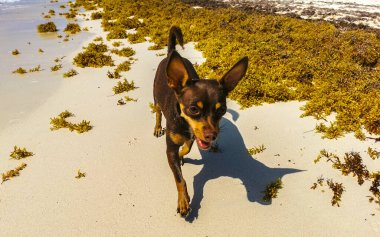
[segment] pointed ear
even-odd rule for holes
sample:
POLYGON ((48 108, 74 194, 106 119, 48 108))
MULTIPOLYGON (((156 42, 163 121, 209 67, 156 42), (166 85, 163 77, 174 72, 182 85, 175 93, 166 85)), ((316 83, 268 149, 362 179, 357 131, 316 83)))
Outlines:
POLYGON ((189 79, 189 76, 183 60, 181 56, 176 51, 172 51, 170 55, 169 56, 166 72, 168 80, 168 86, 174 90, 178 93, 182 90, 181 89, 185 87, 189 79))
POLYGON ((245 56, 230 69, 219 81, 218 79, 219 82, 223 87, 226 93, 227 94, 233 90, 241 79, 243 78, 247 70, 248 66, 248 58, 249 57, 245 56))

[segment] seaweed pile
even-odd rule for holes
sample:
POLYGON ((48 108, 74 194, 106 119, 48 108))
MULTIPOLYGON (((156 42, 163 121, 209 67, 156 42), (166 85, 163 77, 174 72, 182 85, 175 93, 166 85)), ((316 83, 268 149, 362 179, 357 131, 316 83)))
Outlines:
POLYGON ((294 100, 307 101, 303 108, 304 112, 303 116, 312 116, 325 122, 328 115, 334 115, 335 119, 329 123, 324 123, 317 125, 317 131, 323 133, 326 138, 336 138, 353 131, 358 139, 365 139, 364 128, 369 134, 380 135, 380 64, 380 38, 373 32, 362 29, 340 29, 331 23, 297 19, 287 16, 264 14, 247 9, 229 8, 222 4, 212 7, 211 3, 201 8, 193 8, 191 4, 175 0, 146 0, 138 1, 112 0, 78 0, 74 5, 94 9, 102 7, 104 11, 102 15, 102 27, 112 33, 124 31, 133 27, 137 30, 134 39, 137 43, 147 35, 154 44, 150 49, 160 49, 166 46, 169 28, 173 25, 178 25, 184 32, 185 40, 197 42, 197 48, 203 52, 206 62, 196 68, 201 76, 207 78, 217 78, 224 74, 238 59, 245 55, 251 58, 248 73, 229 97, 237 101, 244 108, 265 103, 294 100))

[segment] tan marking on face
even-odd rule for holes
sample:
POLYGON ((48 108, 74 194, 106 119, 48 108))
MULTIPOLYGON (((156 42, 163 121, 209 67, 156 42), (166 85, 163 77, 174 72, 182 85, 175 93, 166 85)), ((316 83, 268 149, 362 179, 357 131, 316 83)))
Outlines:
POLYGON ((195 120, 188 116, 184 113, 184 105, 182 104, 180 104, 181 113, 181 117, 183 117, 189 125, 191 128, 193 132, 196 137, 202 140, 205 140, 203 131, 204 129, 207 125, 207 121, 202 120, 200 121, 195 120))
POLYGON ((220 108, 221 107, 221 103, 218 102, 218 104, 217 102, 215 106, 216 110, 220 108))
POLYGON ((198 107, 202 109, 203 109, 203 102, 202 101, 198 101, 197 104, 198 107))
POLYGON ((187 138, 179 134, 173 132, 169 132, 169 135, 171 139, 175 144, 179 145, 183 145, 187 139, 185 139, 187 138))

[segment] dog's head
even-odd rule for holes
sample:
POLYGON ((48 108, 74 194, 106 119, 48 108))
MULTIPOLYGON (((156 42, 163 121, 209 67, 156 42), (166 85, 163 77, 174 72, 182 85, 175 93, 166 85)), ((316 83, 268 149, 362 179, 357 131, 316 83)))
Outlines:
POLYGON ((229 92, 233 90, 246 73, 248 65, 248 58, 244 57, 238 62, 220 79, 215 80, 207 79, 198 79, 190 78, 188 71, 182 58, 175 50, 169 56, 166 72, 169 87, 174 90, 179 103, 181 116, 187 121, 195 137, 196 143, 200 149, 207 150, 211 147, 212 142, 216 139, 219 132, 219 122, 221 118, 226 112, 226 98, 229 92))

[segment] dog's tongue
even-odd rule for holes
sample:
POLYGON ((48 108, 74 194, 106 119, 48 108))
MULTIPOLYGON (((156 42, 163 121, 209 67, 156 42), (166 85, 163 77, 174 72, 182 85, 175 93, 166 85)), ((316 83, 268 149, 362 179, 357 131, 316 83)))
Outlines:
POLYGON ((200 139, 196 138, 197 143, 199 147, 199 148, 207 150, 205 149, 208 149, 210 147, 210 143, 203 141, 200 139))

